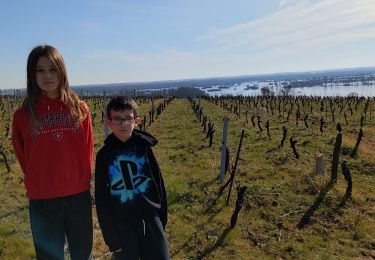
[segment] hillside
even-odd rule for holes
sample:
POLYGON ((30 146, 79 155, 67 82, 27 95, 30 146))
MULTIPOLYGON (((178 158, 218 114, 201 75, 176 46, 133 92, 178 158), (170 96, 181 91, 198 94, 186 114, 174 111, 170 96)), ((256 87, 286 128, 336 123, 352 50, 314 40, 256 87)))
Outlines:
MULTIPOLYGON (((164 176, 169 206, 169 220, 166 230, 172 259, 268 259, 280 258, 317 259, 350 258, 375 259, 375 138, 375 100, 358 99, 354 98, 332 99, 276 97, 268 98, 260 97, 238 98, 210 98, 194 100, 192 104, 188 99, 172 99, 160 113, 153 123, 149 124, 150 99, 138 99, 142 120, 146 115, 146 129, 160 141, 154 150, 164 176), (224 183, 228 180, 235 163, 242 129, 244 133, 229 203, 226 203, 229 187, 220 192, 222 185, 219 180, 223 120, 225 116, 229 118, 228 143, 230 163, 224 183), (342 127, 342 144, 340 153, 337 182, 330 182, 331 178, 333 154, 337 133, 336 126, 339 121, 342 127), (235 226, 231 228, 231 219, 236 203, 238 188, 246 186, 243 203, 235 226), (343 161, 347 161, 353 185, 350 198, 341 166, 343 161), (324 153, 325 174, 315 174, 315 153, 324 153), (350 155, 355 145, 360 127, 364 134, 357 153, 352 159, 350 155), (211 147, 206 134, 209 122, 214 124, 213 142, 211 147), (292 136, 297 140, 296 149, 300 158, 297 159, 289 143, 292 136), (280 146, 283 126, 288 129, 284 146, 280 146), (202 108, 201 122, 194 109, 194 103, 197 112, 202 108), (267 119, 269 124, 269 136, 266 127, 267 119), (322 132, 319 124, 323 118, 322 132)), ((9 109, 14 111, 21 99, 10 99, 2 97, 0 104, 0 126, 1 144, 12 169, 9 173, 0 154, 0 259, 33 259, 34 253, 28 219, 27 201, 23 187, 21 170, 15 159, 7 130, 10 124, 9 109)), ((104 139, 101 111, 103 106, 102 99, 87 98, 93 116, 95 136, 95 152, 101 147, 104 139)), ((103 242, 94 207, 94 259, 111 259, 103 242)), ((160 98, 155 100, 155 108, 165 100, 160 98)))

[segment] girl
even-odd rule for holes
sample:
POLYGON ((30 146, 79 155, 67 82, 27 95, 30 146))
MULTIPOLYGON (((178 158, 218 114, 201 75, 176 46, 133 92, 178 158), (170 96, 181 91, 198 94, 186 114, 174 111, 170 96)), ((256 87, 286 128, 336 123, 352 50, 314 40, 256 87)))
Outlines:
POLYGON ((90 113, 88 107, 69 87, 65 65, 62 56, 53 46, 42 45, 34 48, 29 55, 27 63, 27 95, 21 108, 14 112, 12 140, 17 157, 24 174, 24 181, 29 201, 29 211, 31 228, 37 259, 64 259, 64 250, 65 236, 68 243, 71 259, 91 259, 93 230, 92 225, 92 218, 90 186, 93 151, 93 138, 90 113))

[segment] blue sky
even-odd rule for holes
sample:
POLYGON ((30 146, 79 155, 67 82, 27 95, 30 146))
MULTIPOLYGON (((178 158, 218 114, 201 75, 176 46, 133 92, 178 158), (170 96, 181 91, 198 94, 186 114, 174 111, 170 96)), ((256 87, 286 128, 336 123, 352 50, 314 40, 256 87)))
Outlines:
POLYGON ((136 0, 74 0, 58 1, 50 0, 14 1, 0 0, 0 88, 24 88, 26 84, 25 66, 28 54, 35 45, 46 43, 54 46, 62 53, 67 66, 70 85, 133 82, 260 74, 282 72, 317 70, 352 67, 375 66, 375 0, 184 0, 160 0, 156 1, 136 0))

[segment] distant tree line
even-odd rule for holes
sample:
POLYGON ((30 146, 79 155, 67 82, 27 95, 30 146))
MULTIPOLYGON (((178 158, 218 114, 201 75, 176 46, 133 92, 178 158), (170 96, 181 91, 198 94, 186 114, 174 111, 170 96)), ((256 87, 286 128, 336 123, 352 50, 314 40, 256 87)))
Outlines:
POLYGON ((171 90, 171 95, 176 97, 183 98, 191 97, 192 98, 203 96, 204 96, 208 95, 203 91, 197 88, 193 87, 179 87, 179 88, 171 90))

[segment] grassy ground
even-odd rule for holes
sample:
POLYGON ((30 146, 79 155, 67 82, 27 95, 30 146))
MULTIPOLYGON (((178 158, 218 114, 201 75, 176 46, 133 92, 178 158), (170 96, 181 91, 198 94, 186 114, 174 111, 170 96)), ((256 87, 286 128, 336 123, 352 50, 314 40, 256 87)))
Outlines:
MULTIPOLYGON (((272 259, 276 258, 323 259, 348 259, 352 258, 371 259, 375 257, 375 169, 375 118, 366 120, 363 139, 357 157, 353 159, 341 153, 340 161, 347 160, 353 179, 352 199, 346 201, 344 206, 340 205, 345 193, 346 183, 340 169, 337 183, 331 188, 326 189, 331 169, 332 153, 336 135, 335 125, 328 117, 324 135, 320 134, 318 104, 314 109, 310 129, 305 129, 302 120, 297 127, 292 113, 290 122, 262 110, 258 111, 244 107, 240 117, 206 100, 201 100, 203 111, 216 125, 212 147, 208 147, 208 140, 187 99, 174 99, 154 123, 146 128, 160 141, 154 150, 163 173, 169 202, 169 220, 166 231, 172 259, 272 259), (234 162, 242 129, 245 130, 242 147, 230 200, 226 205, 228 189, 220 196, 219 189, 220 154, 223 120, 224 115, 229 117, 228 143, 232 166, 234 162), (247 185, 244 203, 235 227, 230 229, 230 219, 233 212, 237 194, 236 187, 247 185), (250 123, 252 113, 260 113, 263 129, 266 118, 270 120, 271 140, 267 137, 265 129, 261 132, 250 123), (314 172, 316 151, 324 154, 326 174, 317 176, 314 172), (301 158, 295 158, 289 145, 289 138, 293 134, 298 141, 297 148, 301 158), (288 136, 284 147, 279 147, 283 125, 288 128, 288 136), (299 228, 304 215, 309 217, 309 223, 299 228), (249 110, 247 123, 243 112, 249 110)), ((0 158, 0 259, 32 259, 34 252, 29 227, 27 206, 20 168, 13 158, 12 172, 8 174, 0 158)), ((360 114, 356 113, 349 120, 349 125, 343 124, 343 151, 350 150, 355 144, 359 127, 360 114)), ((94 258, 110 259, 98 225, 94 208, 94 258)), ((102 107, 89 100, 92 113, 96 113, 95 122, 95 151, 100 148, 104 139, 100 113, 102 107)), ((151 103, 146 100, 140 104, 141 118, 148 113, 151 103)), ((9 139, 2 139, 2 143, 11 151, 9 139)), ((4 134, 5 120, 0 123, 0 136, 4 134)), ((163 101, 155 100, 155 106, 163 101)), ((344 122, 338 115, 337 120, 344 122)), ((230 177, 227 173, 225 181, 230 177)))

